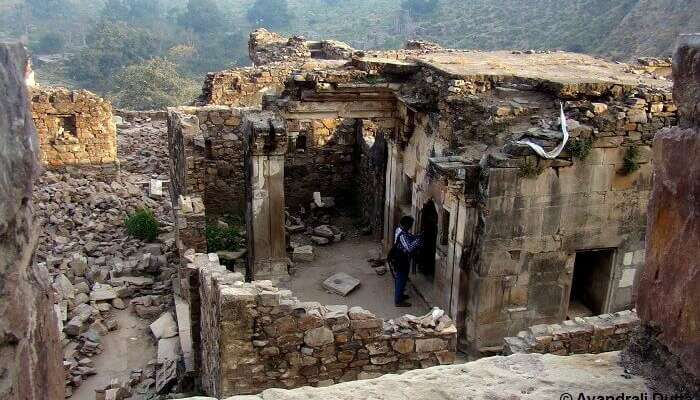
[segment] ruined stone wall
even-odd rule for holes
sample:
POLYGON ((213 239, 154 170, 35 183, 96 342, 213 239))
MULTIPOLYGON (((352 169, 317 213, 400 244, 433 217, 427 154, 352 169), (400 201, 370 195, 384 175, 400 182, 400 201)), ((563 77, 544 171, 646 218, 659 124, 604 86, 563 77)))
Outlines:
POLYGON ((72 91, 62 88, 35 87, 31 89, 33 119, 37 130, 41 152, 40 159, 43 164, 55 167, 66 165, 103 164, 117 162, 116 126, 112 118, 112 107, 110 103, 87 91, 72 91))
POLYGON ((356 183, 353 156, 355 152, 356 138, 356 119, 333 119, 307 120, 288 120, 288 130, 293 142, 285 159, 285 201, 290 210, 296 211, 301 207, 308 208, 314 192, 320 192, 324 196, 337 197, 336 201, 346 202, 353 201, 349 197, 353 195, 356 183))
POLYGON ((516 337, 504 337, 503 354, 507 355, 518 353, 549 353, 557 355, 586 354, 594 354, 621 350, 626 347, 634 330, 639 326, 639 319, 634 311, 626 310, 609 314, 580 318, 565 321, 559 324, 545 324, 533 326, 524 331, 520 331, 516 337))
POLYGON ((404 317, 385 321, 358 307, 326 306, 313 302, 302 302, 293 297, 291 292, 273 287, 270 281, 244 282, 242 274, 229 272, 219 265, 215 255, 191 255, 187 271, 198 276, 198 298, 192 286, 186 287, 192 304, 200 303, 199 315, 193 315, 192 320, 201 323, 201 337, 195 347, 201 354, 201 384, 204 392, 212 396, 221 397, 237 394, 256 393, 271 387, 292 388, 308 385, 321 386, 339 382, 379 376, 386 373, 455 362, 456 328, 450 319, 437 309, 423 317, 404 317))
POLYGON ((53 306, 54 301, 48 271, 43 267, 32 264, 39 233, 32 214, 32 186, 37 173, 38 143, 35 130, 32 124, 30 106, 24 82, 24 65, 27 58, 22 46, 1 44, 0 49, 0 153, 0 180, 2 187, 0 196, 0 333, 0 400, 24 399, 31 400, 64 398, 64 376, 58 330, 58 323, 53 306))
POLYGON ((290 64, 275 64, 267 66, 239 68, 208 74, 205 80, 202 94, 198 102, 201 105, 226 105, 234 107, 260 107, 264 94, 279 94, 283 92, 285 82, 291 74, 294 67, 290 64))
MULTIPOLYGON (((657 129, 676 124, 675 108, 668 93, 637 91, 605 103, 598 103, 587 100, 566 102, 573 141, 589 138, 590 152, 583 160, 569 153, 553 161, 540 160, 526 148, 505 146, 509 157, 494 155, 487 158, 488 174, 482 174, 483 218, 479 240, 470 245, 469 291, 474 294, 467 311, 467 338, 479 351, 500 345, 502 337, 515 334, 526 326, 564 320, 568 306, 577 251, 613 248, 612 269, 608 275, 595 278, 601 294, 601 313, 631 308, 637 270, 643 265, 646 211, 651 184, 650 144, 657 129), (633 161, 626 160, 632 147, 637 153, 633 161), (634 171, 625 171, 632 164, 634 171)), ((508 108, 504 118, 511 118, 514 108, 508 108)), ((547 144, 547 139, 540 138, 540 143, 547 144)))
POLYGON ((175 205, 179 194, 194 195, 201 197, 208 214, 212 216, 227 214, 241 215, 245 209, 244 148, 244 141, 241 124, 241 117, 244 109, 221 106, 207 106, 203 107, 182 107, 170 110, 169 125, 170 149, 172 168, 172 181, 175 188, 173 201, 175 205))

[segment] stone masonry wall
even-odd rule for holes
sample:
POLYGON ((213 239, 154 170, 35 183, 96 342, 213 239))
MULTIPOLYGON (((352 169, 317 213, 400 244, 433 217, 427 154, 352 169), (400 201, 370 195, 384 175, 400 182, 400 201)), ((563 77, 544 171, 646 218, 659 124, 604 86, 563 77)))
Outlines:
MULTIPOLYGON (((476 298, 467 305, 467 338, 473 352, 483 352, 500 346, 503 337, 513 335, 528 326, 565 320, 568 307, 577 252, 601 249, 614 249, 609 276, 599 278, 599 284, 611 290, 600 300, 602 309, 592 312, 611 312, 632 308, 632 292, 637 282, 637 271, 643 264, 647 205, 652 182, 651 143, 657 130, 677 123, 676 108, 668 92, 645 88, 620 90, 604 102, 582 98, 565 102, 565 108, 573 143, 587 141, 590 151, 583 159, 573 154, 570 148, 555 160, 542 160, 526 147, 507 143, 501 154, 488 155, 482 177, 481 236, 469 246, 469 291, 476 298), (631 150, 637 152, 631 163, 627 161, 631 150), (633 164, 633 170, 625 171, 625 164, 633 164)), ((505 132, 524 118, 530 118, 529 109, 533 103, 526 102, 495 105, 487 111, 505 132)), ((560 138, 547 138, 547 131, 538 126, 525 133, 547 148, 553 148, 560 138)), ((498 125, 482 132, 498 131, 498 125)), ((483 131, 475 130, 464 134, 475 135, 483 131)))
POLYGON ((351 380, 376 377, 386 373, 451 363, 455 360, 456 326, 439 308, 422 317, 406 316, 386 321, 359 307, 325 306, 315 302, 302 302, 293 297, 290 291, 277 289, 268 281, 244 282, 241 273, 231 273, 219 264, 216 256, 190 253, 185 256, 189 262, 181 271, 181 275, 188 275, 183 292, 187 292, 192 305, 199 304, 200 308, 192 307, 192 321, 200 321, 200 335, 195 341, 195 350, 201 354, 199 362, 202 389, 209 395, 221 398, 236 394, 256 393, 271 387, 292 388, 309 385, 320 386, 351 380))
POLYGON ((293 142, 285 159, 285 201, 290 210, 297 211, 300 206, 307 208, 314 192, 320 191, 323 196, 346 197, 351 193, 356 182, 353 156, 355 151, 356 137, 356 119, 321 119, 319 120, 288 120, 288 130, 293 142))
POLYGON ((41 152, 40 159, 43 164, 55 167, 65 165, 103 164, 117 162, 116 126, 112 118, 112 107, 110 103, 87 91, 72 91, 62 88, 33 87, 31 92, 33 119, 37 130, 41 152))
POLYGON ((564 321, 560 324, 543 324, 533 326, 524 331, 520 331, 517 336, 504 338, 503 354, 507 355, 517 353, 549 353, 557 355, 585 354, 587 353, 594 354, 621 350, 625 348, 634 330, 640 323, 635 311, 626 310, 609 314, 564 321))
POLYGON ((175 187, 173 201, 175 205, 179 194, 200 196, 203 201, 208 215, 235 214, 242 214, 245 209, 244 152, 243 135, 241 131, 241 117, 244 109, 225 106, 206 106, 204 107, 183 107, 170 109, 169 123, 170 149, 172 164, 171 178, 175 187))
POLYGON ((0 400, 19 400, 64 399, 64 374, 60 347, 58 322, 53 308, 54 300, 48 270, 32 263, 38 237, 38 230, 32 214, 32 187, 39 168, 37 164, 38 152, 36 132, 32 124, 30 106, 24 84, 24 65, 27 58, 22 46, 0 44, 0 141, 0 181, 2 185, 0 192, 0 400))
POLYGON ((289 64, 276 64, 267 66, 239 68, 208 74, 204 82, 203 91, 198 103, 202 105, 226 105, 236 107, 257 107, 261 105, 263 96, 268 93, 275 94, 280 94, 284 88, 284 83, 291 74, 293 66, 289 64))

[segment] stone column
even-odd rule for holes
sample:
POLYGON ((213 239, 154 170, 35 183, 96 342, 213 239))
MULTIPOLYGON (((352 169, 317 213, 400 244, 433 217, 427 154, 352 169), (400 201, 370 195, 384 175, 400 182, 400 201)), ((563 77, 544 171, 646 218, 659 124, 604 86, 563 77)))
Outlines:
POLYGON ((288 277, 288 260, 286 250, 284 211, 285 206, 284 193, 284 164, 287 147, 287 136, 284 120, 270 111, 256 111, 245 114, 245 131, 247 136, 246 159, 246 189, 247 209, 246 214, 248 238, 249 274, 253 280, 270 279, 279 279, 288 277))
POLYGON ((638 313, 644 327, 644 338, 631 347, 645 359, 662 363, 656 369, 682 386, 700 393, 700 156, 700 34, 681 36, 673 64, 674 84, 673 98, 678 107, 680 119, 679 126, 662 131, 656 135, 653 146, 654 183, 648 211, 646 243, 646 264, 640 278, 636 295, 638 313))

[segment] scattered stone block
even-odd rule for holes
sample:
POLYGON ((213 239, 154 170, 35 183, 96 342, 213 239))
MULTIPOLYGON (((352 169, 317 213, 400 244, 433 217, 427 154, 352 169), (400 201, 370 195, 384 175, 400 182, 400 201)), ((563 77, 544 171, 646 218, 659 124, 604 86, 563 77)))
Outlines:
POLYGON ((174 319, 170 311, 164 313, 155 321, 150 325, 150 329, 153 335, 156 339, 167 338, 175 337, 178 333, 178 328, 177 324, 174 319))
POLYGON ((314 256, 313 247, 309 245, 303 246, 295 247, 291 257, 294 262, 310 262, 314 260, 314 256))
POLYGON ((360 285, 360 280, 342 272, 333 275, 324 281, 322 285, 326 289, 332 292, 340 295, 345 297, 356 288, 360 285))

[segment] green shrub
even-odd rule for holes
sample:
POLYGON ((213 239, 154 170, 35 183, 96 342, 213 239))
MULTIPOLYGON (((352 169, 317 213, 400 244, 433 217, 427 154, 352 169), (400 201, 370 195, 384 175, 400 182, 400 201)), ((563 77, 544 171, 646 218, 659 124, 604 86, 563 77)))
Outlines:
POLYGON ((622 172, 625 174, 629 174, 639 169, 640 165, 639 164, 639 157, 638 150, 636 146, 629 146, 626 151, 623 159, 623 163, 622 172))
POLYGON ((206 232, 208 252, 227 251, 238 251, 244 244, 244 237, 241 232, 241 228, 235 224, 229 224, 228 227, 223 226, 216 223, 206 225, 206 232))
POLYGON ((140 208, 133 213, 128 215, 125 220, 125 224, 128 234, 139 239, 147 241, 152 241, 156 239, 158 234, 158 222, 152 210, 145 208, 140 208))
POLYGON ((529 159, 527 159, 524 163, 520 165, 519 170, 519 176, 526 178, 534 178, 538 176, 542 172, 542 168, 535 162, 534 162, 529 159))
POLYGON ((585 160, 591 152, 593 140, 589 138, 587 139, 573 139, 568 143, 568 148, 574 158, 581 160, 585 160))

